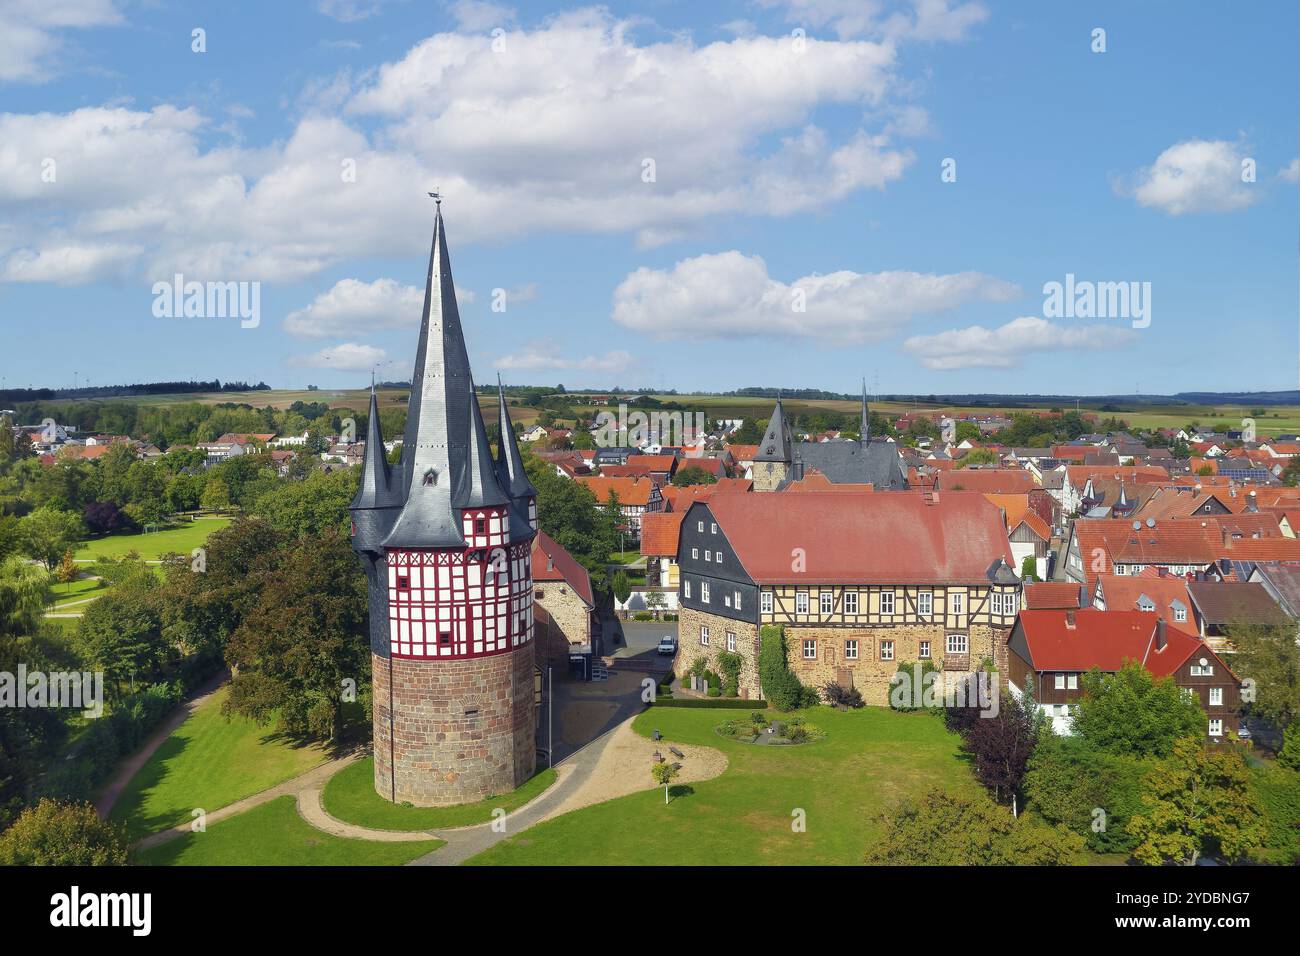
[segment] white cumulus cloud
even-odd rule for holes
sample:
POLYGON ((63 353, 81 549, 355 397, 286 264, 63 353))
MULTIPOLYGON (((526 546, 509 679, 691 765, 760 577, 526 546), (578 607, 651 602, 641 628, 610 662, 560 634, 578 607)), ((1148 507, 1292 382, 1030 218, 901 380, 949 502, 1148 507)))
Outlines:
POLYGON ((1062 350, 1091 350, 1115 348, 1135 343, 1137 334, 1133 329, 1102 325, 1076 326, 1055 325, 1040 317, 1024 315, 994 329, 978 326, 950 330, 933 335, 915 336, 903 342, 903 348, 919 360, 924 367, 937 370, 952 370, 968 368, 1009 368, 1018 366, 1026 356, 1032 353, 1062 350))
POLYGON ((349 342, 327 347, 313 353, 290 357, 286 363, 291 366, 330 369, 346 371, 369 370, 381 365, 387 360, 387 353, 383 349, 372 346, 349 342))
POLYGON ((61 31, 119 24, 123 20, 113 0, 3 0, 0 4, 0 81, 42 82, 52 78, 65 46, 61 31))
POLYGON ((1171 215, 1202 212, 1229 212, 1245 208, 1260 198, 1257 184, 1242 181, 1243 161, 1248 158, 1240 145, 1225 141, 1193 139, 1175 144, 1164 150, 1151 166, 1138 170, 1127 184, 1117 185, 1119 191, 1133 196, 1140 205, 1161 210, 1171 215))
POLYGON ((671 270, 639 269, 627 276, 615 290, 612 317, 619 325, 658 338, 699 339, 786 336, 810 338, 828 344, 853 344, 878 341, 904 328, 915 315, 942 312, 975 301, 1007 301, 1021 292, 1015 285, 975 271, 943 275, 898 271, 863 273, 848 271, 806 276, 787 283, 771 277, 762 258, 731 251, 682 260, 671 270))
POLYGON ((602 355, 572 356, 565 354, 556 342, 548 340, 538 340, 527 344, 514 353, 497 358, 493 364, 497 369, 530 372, 553 371, 578 371, 594 373, 619 374, 632 366, 634 359, 630 352, 619 350, 611 350, 602 355))

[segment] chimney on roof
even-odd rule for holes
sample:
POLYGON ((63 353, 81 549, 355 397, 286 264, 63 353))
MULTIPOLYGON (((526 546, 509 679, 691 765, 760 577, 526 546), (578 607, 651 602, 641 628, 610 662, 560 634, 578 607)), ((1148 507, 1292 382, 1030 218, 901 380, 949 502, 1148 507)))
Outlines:
POLYGON ((1166 622, 1162 617, 1156 621, 1155 636, 1155 649, 1160 652, 1165 648, 1167 644, 1166 622))
POLYGON ((1247 512, 1254 513, 1258 511, 1257 502, 1257 496, 1255 491, 1251 490, 1248 495, 1248 501, 1245 509, 1247 512))
POLYGON ((1066 628, 1070 629, 1075 629, 1077 625, 1075 609, 1065 609, 1066 628))

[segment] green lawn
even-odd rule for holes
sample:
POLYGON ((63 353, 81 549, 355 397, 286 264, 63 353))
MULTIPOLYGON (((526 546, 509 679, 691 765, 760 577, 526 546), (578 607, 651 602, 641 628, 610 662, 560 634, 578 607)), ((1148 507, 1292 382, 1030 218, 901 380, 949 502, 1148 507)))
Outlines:
POLYGON ((878 814, 904 796, 930 790, 975 791, 979 789, 959 753, 958 738, 944 729, 942 721, 930 714, 900 714, 877 707, 844 712, 820 706, 807 712, 811 722, 828 732, 825 740, 788 748, 764 747, 723 739, 713 729, 734 712, 700 709, 651 709, 638 717, 633 728, 647 737, 657 728, 670 740, 690 744, 706 745, 725 751, 730 762, 726 773, 714 780, 684 785, 667 807, 662 788, 637 793, 563 815, 511 837, 468 862, 480 865, 576 864, 667 865, 817 865, 858 863, 879 831, 878 814), (806 833, 792 830, 795 810, 806 813, 806 833))
POLYGON ((492 812, 499 808, 509 813, 527 803, 547 789, 557 778, 553 769, 542 770, 513 792, 492 797, 478 802, 456 806, 421 808, 392 803, 377 794, 374 787, 374 758, 366 758, 350 765, 330 779, 322 794, 323 805, 331 815, 342 821, 375 829, 407 831, 467 826, 487 822, 492 819, 492 812))
MULTIPOLYGON (((57 583, 51 586, 50 590, 53 597, 51 609, 58 609, 74 602, 84 601, 88 598, 99 597, 108 587, 106 582, 98 578, 80 578, 74 581, 65 583, 57 583)), ((83 608, 87 605, 78 604, 78 608, 83 608)))
POLYGON ((327 866, 352 865, 377 866, 404 864, 443 845, 443 841, 379 842, 340 838, 315 829, 298 815, 293 796, 283 796, 231 818, 214 824, 204 833, 191 833, 139 853, 136 863, 153 866, 228 866, 251 865, 327 866))
POLYGON ((207 701, 161 746, 128 785, 112 811, 112 819, 125 824, 132 839, 191 820, 191 810, 198 808, 210 812, 306 772, 328 758, 320 745, 301 746, 245 718, 226 719, 220 711, 227 692, 223 689, 207 701))
POLYGON ((94 560, 100 557, 121 558, 134 549, 143 560, 158 560, 166 553, 177 553, 187 555, 195 548, 202 546, 210 534, 230 524, 230 518, 205 518, 182 524, 181 526, 151 533, 115 534, 82 542, 73 556, 79 561, 94 560))

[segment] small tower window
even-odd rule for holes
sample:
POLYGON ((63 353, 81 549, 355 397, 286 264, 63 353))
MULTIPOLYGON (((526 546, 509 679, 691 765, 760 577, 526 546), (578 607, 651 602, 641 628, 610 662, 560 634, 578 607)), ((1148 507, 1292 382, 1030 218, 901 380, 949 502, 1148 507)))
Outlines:
POLYGON ((399 590, 409 590, 409 576, 402 575, 397 577, 397 586, 399 590))
POLYGON ((476 518, 474 521, 474 530, 475 534, 480 535, 484 534, 486 531, 486 519, 482 518, 476 518))

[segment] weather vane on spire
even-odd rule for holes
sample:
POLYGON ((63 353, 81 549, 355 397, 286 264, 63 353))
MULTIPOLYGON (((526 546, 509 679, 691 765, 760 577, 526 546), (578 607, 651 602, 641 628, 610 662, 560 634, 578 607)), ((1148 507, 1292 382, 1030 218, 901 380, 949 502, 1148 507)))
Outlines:
POLYGON ((434 191, 431 191, 427 194, 432 198, 434 198, 436 205, 440 207, 442 197, 437 187, 435 187, 434 191))

